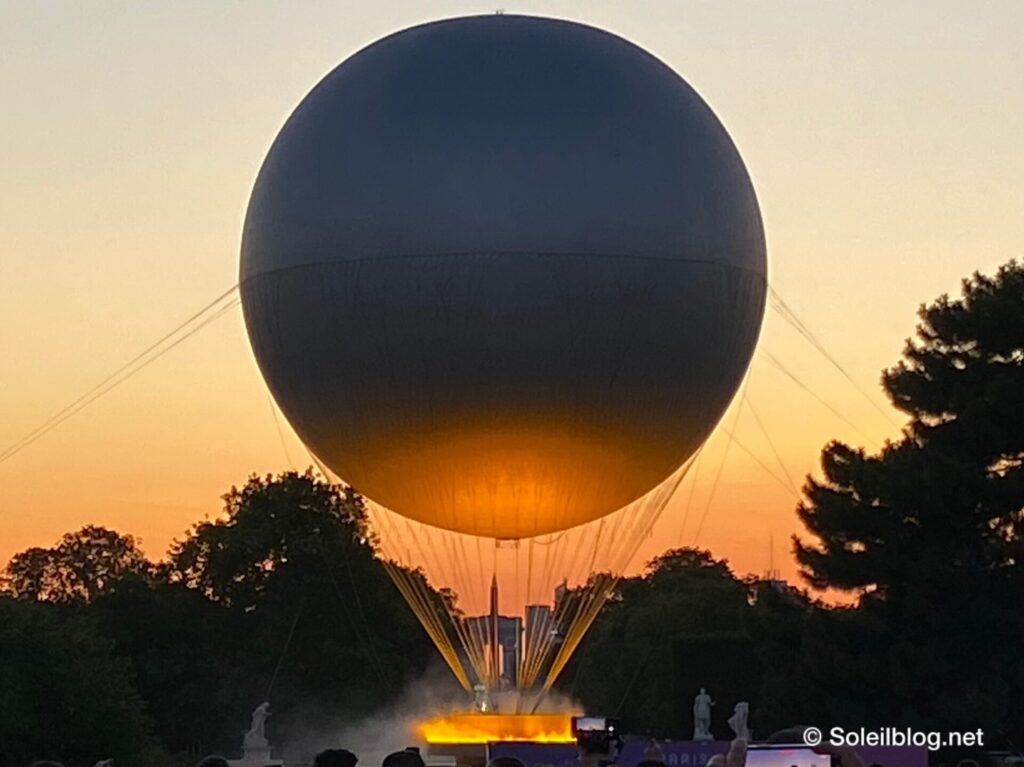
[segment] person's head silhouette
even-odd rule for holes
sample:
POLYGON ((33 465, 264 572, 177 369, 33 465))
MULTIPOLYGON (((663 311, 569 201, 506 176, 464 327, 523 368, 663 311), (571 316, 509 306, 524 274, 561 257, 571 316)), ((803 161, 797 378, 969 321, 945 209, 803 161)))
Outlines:
POLYGON ((229 767, 228 761, 223 757, 219 755, 208 755, 200 760, 196 767, 229 767))
POLYGON ((355 767, 359 759, 351 752, 345 749, 326 749, 315 756, 313 763, 313 767, 355 767))
POLYGON ((403 750, 391 753, 383 759, 382 767, 425 767, 425 763, 417 749, 407 748, 403 750))

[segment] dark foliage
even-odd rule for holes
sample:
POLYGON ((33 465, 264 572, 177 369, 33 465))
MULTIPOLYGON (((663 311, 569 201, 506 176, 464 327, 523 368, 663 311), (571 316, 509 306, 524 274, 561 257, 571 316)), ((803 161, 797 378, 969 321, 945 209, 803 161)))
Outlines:
POLYGON ((874 455, 840 443, 829 444, 822 454, 823 481, 809 480, 799 514, 812 538, 795 540, 795 553, 809 584, 854 592, 860 606, 811 619, 801 647, 799 673, 813 680, 824 709, 865 724, 898 723, 944 729, 984 728, 1020 736, 1024 731, 1020 702, 1024 696, 1024 669, 1018 647, 1024 624, 1024 579, 1022 575, 1024 504, 1024 267, 1012 261, 991 277, 978 274, 964 281, 961 299, 943 297, 920 309, 917 337, 907 342, 903 361, 884 373, 883 384, 894 405, 910 417, 901 438, 874 455))
MULTIPOLYGON (((333 487, 306 473, 287 472, 277 477, 256 477, 225 495, 224 517, 198 525, 171 549, 169 560, 157 567, 145 561, 130 537, 91 527, 65 537, 55 549, 34 549, 16 556, 5 571, 4 588, 19 600, 7 602, 23 609, 40 600, 56 617, 85 620, 116 656, 125 690, 113 693, 156 733, 165 752, 188 760, 206 752, 238 750, 241 730, 254 706, 272 694, 275 708, 271 726, 278 740, 294 727, 334 724, 388 703, 435 658, 431 644, 376 557, 366 524, 362 499, 352 491, 333 487)), ((52 744, 78 737, 60 721, 44 728, 41 711, 28 707, 25 728, 45 731, 52 744)), ((29 668, 42 660, 22 655, 15 660, 29 668)), ((45 679, 40 690, 57 690, 56 684, 45 679)), ((107 752, 89 751, 94 761, 107 752)))
POLYGON ((130 662, 115 656, 113 643, 102 636, 90 618, 72 610, 54 605, 0 597, 0 751, 11 764, 27 764, 37 759, 56 759, 72 766, 93 764, 98 757, 113 758, 125 764, 159 764, 158 748, 144 704, 132 682, 130 662))
POLYGON ((747 586, 735 577, 724 561, 714 559, 708 551, 677 548, 650 562, 645 575, 621 580, 612 599, 597 620, 562 676, 561 689, 578 697, 588 709, 620 717, 627 731, 656 733, 661 736, 685 737, 686 722, 683 702, 685 694, 675 686, 673 642, 683 637, 732 637, 743 633, 743 613, 747 606, 747 586))
MULTIPOLYGON (((1024 521, 1024 267, 1011 262, 992 277, 975 275, 964 283, 963 296, 922 307, 916 340, 908 341, 903 360, 883 375, 884 389, 909 420, 901 436, 876 454, 837 442, 823 449, 821 479, 809 479, 798 514, 808 533, 794 540, 795 555, 810 586, 848 592, 853 604, 835 609, 778 582, 742 581, 707 551, 679 548, 652 561, 644 575, 622 580, 559 682, 562 690, 580 698, 589 710, 621 717, 628 731, 688 737, 693 690, 678 690, 679 647, 747 647, 759 660, 755 736, 798 723, 912 726, 924 730, 985 730, 989 744, 1024 741, 1024 665, 1018 648, 1024 628, 1021 525, 1024 521)), ((193 760, 202 753, 232 750, 254 704, 273 698, 272 737, 280 740, 299 725, 333 724, 389 703, 436 657, 432 647, 378 560, 360 496, 291 471, 276 477, 255 477, 226 495, 223 517, 197 525, 159 566, 146 561, 132 538, 93 526, 67 535, 52 549, 32 548, 12 558, 0 580, 0 755, 16 763, 43 756, 59 757, 73 767, 111 756, 129 763, 161 764, 159 751, 193 760)), ((456 595, 436 592, 436 600, 452 602, 456 595)))
POLYGON ((54 548, 31 548, 14 556, 8 564, 0 580, 0 584, 7 593, 18 598, 61 603, 88 602, 113 587, 116 582, 128 575, 147 575, 151 567, 141 552, 133 536, 120 534, 102 527, 89 525, 73 533, 65 534, 54 548))

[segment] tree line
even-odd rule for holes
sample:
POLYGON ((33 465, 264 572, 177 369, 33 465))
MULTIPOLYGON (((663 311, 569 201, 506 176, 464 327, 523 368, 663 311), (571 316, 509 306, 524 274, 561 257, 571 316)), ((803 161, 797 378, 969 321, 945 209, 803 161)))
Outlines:
POLYGON ((32 548, 13 557, 3 574, 3 589, 9 597, 0 601, 0 752, 15 766, 46 755, 72 765, 91 764, 101 755, 128 764, 195 763, 195 756, 217 751, 236 752, 251 708, 273 694, 275 725, 280 732, 298 724, 315 727, 317 718, 357 717, 390 701, 412 679, 420 678, 434 656, 429 642, 377 559, 361 496, 319 481, 312 473, 287 472, 276 477, 253 477, 224 496, 224 517, 196 525, 160 564, 146 561, 133 537, 93 526, 65 535, 54 548, 32 548))
POLYGON ((880 727, 891 725, 928 730, 984 730, 990 746, 1017 751, 1024 740, 1024 537, 1024 267, 1012 261, 990 276, 976 274, 963 281, 960 297, 943 296, 920 308, 916 335, 907 341, 901 361, 882 373, 882 386, 894 406, 908 418, 900 436, 875 453, 837 441, 822 450, 820 480, 808 476, 797 514, 807 533, 793 538, 793 551, 806 587, 842 591, 852 599, 850 606, 829 606, 802 589, 738 577, 707 552, 675 551, 654 561, 645 575, 625 580, 578 652, 576 691, 610 711, 619 710, 631 728, 686 735, 686 723, 679 718, 697 690, 676 691, 672 637, 705 638, 710 645, 739 637, 748 640, 751 657, 725 659, 758 677, 753 725, 761 735, 798 724, 880 727))
MULTIPOLYGON (((808 477, 796 512, 806 532, 792 539, 803 587, 735 576, 726 562, 695 548, 672 550, 652 562, 643 574, 622 580, 558 684, 590 710, 622 717, 629 731, 688 738, 687 708, 696 690, 678 690, 686 653, 702 648, 739 673, 736 684, 752 693, 755 736, 796 724, 895 725, 932 730, 983 729, 990 745, 1024 743, 1024 579, 1021 525, 1024 518, 1024 267, 1012 261, 990 276, 975 274, 963 282, 961 294, 921 306, 918 327, 898 363, 882 374, 882 388, 907 421, 900 435, 876 452, 834 441, 822 450, 820 478, 808 477), (817 598, 823 588, 847 593, 851 603, 836 607, 817 598)), ((287 472, 274 477, 255 477, 224 495, 224 515, 196 525, 157 563, 146 560, 133 537, 91 525, 65 536, 52 548, 31 548, 12 557, 0 579, 0 767, 56 756, 71 765, 90 764, 100 756, 153 765, 187 763, 200 753, 235 749, 252 705, 272 694, 277 731, 364 714, 391 703, 437 659, 430 643, 379 562, 361 496, 305 473, 287 472)))

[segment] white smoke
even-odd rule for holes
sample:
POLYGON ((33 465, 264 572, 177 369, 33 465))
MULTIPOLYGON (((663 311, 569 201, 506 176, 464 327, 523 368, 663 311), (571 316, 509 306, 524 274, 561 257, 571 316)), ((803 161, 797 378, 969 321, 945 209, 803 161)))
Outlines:
MULTIPOLYGON (((311 710, 303 718, 301 724, 294 724, 281 734, 279 746, 287 763, 309 764, 316 753, 327 748, 346 748, 359 758, 359 767, 379 767, 386 755, 409 746, 418 746, 426 756, 427 747, 418 734, 418 725, 424 721, 453 714, 465 714, 473 711, 473 697, 459 686, 445 665, 437 665, 428 670, 424 676, 408 684, 393 705, 356 720, 327 715, 321 710, 311 710)), ((545 696, 536 709, 536 713, 581 713, 581 705, 560 693, 552 692, 545 696)), ((531 703, 523 707, 524 714, 532 708, 531 703)))

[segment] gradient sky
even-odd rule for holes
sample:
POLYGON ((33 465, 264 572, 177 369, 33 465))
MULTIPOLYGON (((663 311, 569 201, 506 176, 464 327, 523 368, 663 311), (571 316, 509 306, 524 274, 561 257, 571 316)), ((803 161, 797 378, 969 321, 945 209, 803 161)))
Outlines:
MULTIPOLYGON (((0 12, 0 450, 15 441, 235 282, 242 218, 257 170, 278 129, 304 94, 337 63, 381 36, 424 20, 496 10, 494 5, 463 2, 52 2, 5 0, 0 12)), ((1024 255, 1024 2, 903 2, 533 2, 503 5, 505 11, 562 17, 596 25, 628 38, 666 61, 703 95, 733 136, 753 178, 766 224, 772 285, 871 396, 889 411, 878 387, 879 371, 896 361, 920 303, 959 286, 960 277, 1024 255)), ((140 536, 147 554, 160 558, 170 540, 221 507, 219 495, 247 476, 310 463, 288 426, 282 442, 237 309, 0 467, 0 562, 27 546, 50 545, 64 532, 92 522, 140 536)), ((633 565, 670 546, 698 541, 743 573, 765 571, 771 559, 786 578, 795 575, 788 538, 799 529, 793 494, 743 451, 799 484, 830 438, 876 447, 898 429, 872 406, 777 315, 769 311, 760 344, 858 427, 845 424, 759 355, 752 365, 745 410, 724 419, 744 448, 718 432, 701 460, 684 529, 692 471, 633 565), (781 469, 752 412, 770 433, 786 471, 781 469)))

